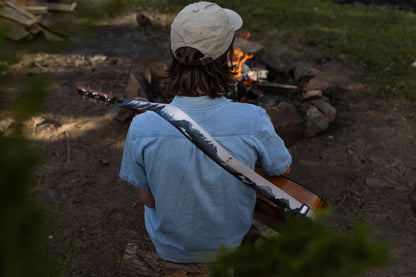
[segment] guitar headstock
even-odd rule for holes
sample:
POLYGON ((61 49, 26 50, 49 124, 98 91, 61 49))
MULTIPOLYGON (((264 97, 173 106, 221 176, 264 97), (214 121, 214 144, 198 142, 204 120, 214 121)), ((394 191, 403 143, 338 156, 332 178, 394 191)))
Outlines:
POLYGON ((106 103, 107 104, 114 104, 117 98, 117 97, 111 94, 102 92, 101 91, 92 89, 84 86, 78 85, 77 88, 78 93, 83 96, 83 98, 87 100, 90 98, 94 98, 97 103, 102 102, 106 103))

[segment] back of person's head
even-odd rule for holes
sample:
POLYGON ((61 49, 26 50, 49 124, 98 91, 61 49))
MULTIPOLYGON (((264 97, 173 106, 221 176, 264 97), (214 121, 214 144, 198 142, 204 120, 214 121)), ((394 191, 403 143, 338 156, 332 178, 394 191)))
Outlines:
POLYGON ((191 96, 197 96, 202 93, 214 98, 222 94, 228 90, 233 81, 232 67, 229 63, 233 50, 232 43, 234 39, 235 32, 242 26, 242 18, 235 12, 228 9, 224 9, 213 3, 207 2, 198 2, 187 6, 178 13, 171 26, 171 47, 173 58, 172 64, 169 68, 169 74, 171 88, 176 95, 191 96))

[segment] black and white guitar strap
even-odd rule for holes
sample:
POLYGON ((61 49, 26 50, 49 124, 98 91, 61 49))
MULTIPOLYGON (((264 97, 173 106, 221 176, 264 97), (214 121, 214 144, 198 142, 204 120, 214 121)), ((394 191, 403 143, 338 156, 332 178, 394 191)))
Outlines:
POLYGON ((201 150, 219 165, 236 177, 242 182, 252 188, 271 201, 276 206, 291 214, 300 216, 313 217, 314 213, 310 208, 282 190, 254 171, 243 164, 235 158, 190 117, 184 112, 176 106, 169 104, 145 102, 120 98, 116 100, 116 105, 121 108, 126 108, 138 110, 146 110, 153 111, 173 125, 201 150))

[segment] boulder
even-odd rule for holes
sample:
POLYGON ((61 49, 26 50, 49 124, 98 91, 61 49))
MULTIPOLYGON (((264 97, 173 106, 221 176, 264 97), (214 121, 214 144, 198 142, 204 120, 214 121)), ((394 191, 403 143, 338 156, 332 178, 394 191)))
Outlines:
POLYGON ((305 125, 304 136, 309 138, 314 136, 319 133, 325 130, 329 127, 330 122, 327 116, 321 112, 313 105, 311 105, 307 111, 305 117, 305 125))
POLYGON ((329 103, 329 99, 326 97, 321 97, 317 99, 313 99, 302 104, 301 110, 305 115, 309 109, 311 105, 315 106, 316 108, 326 116, 327 116, 330 122, 330 123, 334 121, 336 117, 336 109, 329 103))
POLYGON ((261 56, 261 62, 268 66, 271 70, 282 76, 289 76, 290 67, 278 56, 275 53, 267 51, 264 51, 261 56))
POLYGON ((310 65, 306 64, 302 64, 298 66, 297 66, 294 72, 294 76, 293 76, 296 83, 302 84, 305 83, 311 79, 319 74, 320 72, 319 70, 315 68, 310 65))
POLYGON ((290 145, 294 143, 303 137, 304 129, 304 120, 300 113, 297 110, 295 105, 285 102, 280 102, 277 106, 270 108, 266 109, 266 111, 270 117, 275 129, 276 133, 284 140, 286 145, 290 145))

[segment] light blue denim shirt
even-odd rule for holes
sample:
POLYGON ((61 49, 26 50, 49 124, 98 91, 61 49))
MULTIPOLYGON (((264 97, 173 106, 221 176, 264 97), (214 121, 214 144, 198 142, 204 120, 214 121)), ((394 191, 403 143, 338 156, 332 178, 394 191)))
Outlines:
MULTIPOLYGON (((166 260, 176 262, 206 262, 215 260, 214 255, 221 245, 230 248, 238 247, 252 224, 256 195, 254 191, 215 163, 174 127, 164 119, 151 111, 134 117, 127 135, 120 174, 121 178, 138 187, 152 192, 155 199, 155 208, 145 207, 145 223, 147 231, 160 257, 166 260)), ((249 104, 235 103, 223 97, 212 99, 206 96, 198 97, 177 97, 170 103, 180 108, 192 118, 236 158, 249 167, 254 169, 256 161, 260 162, 264 170, 271 175, 280 175, 291 165, 291 157, 283 142, 276 134, 269 117, 262 108, 249 104)))

